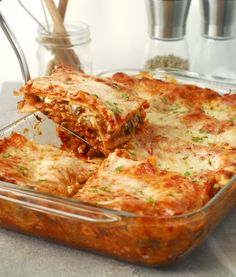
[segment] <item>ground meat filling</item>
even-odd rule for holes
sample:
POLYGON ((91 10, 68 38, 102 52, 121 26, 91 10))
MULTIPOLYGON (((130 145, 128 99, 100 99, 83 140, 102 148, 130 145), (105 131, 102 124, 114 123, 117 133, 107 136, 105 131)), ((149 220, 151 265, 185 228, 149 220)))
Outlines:
POLYGON ((87 140, 92 141, 92 144, 95 145, 101 142, 101 140, 97 129, 96 128, 96 121, 95 116, 88 115, 88 111, 86 108, 80 107, 73 105, 69 105, 67 101, 59 101, 54 99, 49 102, 45 102, 48 100, 43 100, 39 99, 39 102, 35 106, 38 110, 44 113, 45 115, 56 123, 65 127, 77 133, 82 137, 85 137, 87 140))

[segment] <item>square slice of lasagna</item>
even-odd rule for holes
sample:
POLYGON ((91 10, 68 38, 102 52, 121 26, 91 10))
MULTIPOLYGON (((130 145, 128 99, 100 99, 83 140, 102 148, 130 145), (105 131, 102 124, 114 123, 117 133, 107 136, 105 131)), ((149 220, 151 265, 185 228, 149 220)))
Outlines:
POLYGON ((134 91, 121 84, 114 81, 90 76, 74 71, 67 67, 59 67, 51 76, 43 77, 34 79, 25 84, 18 92, 24 94, 24 99, 18 105, 19 110, 23 112, 38 110, 42 112, 55 122, 77 133, 88 141, 94 148, 106 153, 113 149, 122 143, 130 139, 136 129, 141 127, 145 118, 145 109, 149 106, 146 100, 139 98, 134 91))
POLYGON ((97 165, 93 162, 89 162, 85 160, 76 158, 73 154, 63 151, 52 145, 40 145, 28 140, 20 134, 12 133, 12 135, 1 140, 0 141, 0 180, 42 192, 62 196, 71 197, 78 191, 86 181, 97 169, 97 165))
POLYGON ((80 190, 73 197, 81 201, 106 208, 130 212, 143 215, 148 215, 171 216, 189 213, 202 207, 210 198, 212 194, 212 186, 208 183, 196 183, 186 176, 172 171, 163 170, 158 167, 158 158, 152 157, 143 161, 136 161, 123 157, 119 157, 120 153, 117 151, 108 156, 103 162, 99 168, 97 175, 92 176, 80 190))

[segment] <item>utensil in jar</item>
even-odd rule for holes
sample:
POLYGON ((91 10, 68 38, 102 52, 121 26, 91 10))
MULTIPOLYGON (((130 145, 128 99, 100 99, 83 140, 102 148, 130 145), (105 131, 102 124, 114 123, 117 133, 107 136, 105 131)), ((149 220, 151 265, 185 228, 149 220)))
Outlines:
MULTIPOLYGON (((0 25, 5 34, 13 49, 17 57, 18 61, 19 62, 22 74, 22 77, 25 83, 31 79, 29 70, 27 62, 23 51, 17 39, 9 26, 6 21, 0 10, 0 25)), ((79 139, 85 143, 90 146, 93 146, 83 138, 76 133, 63 126, 59 125, 61 128, 67 131, 71 134, 72 134, 79 139)))

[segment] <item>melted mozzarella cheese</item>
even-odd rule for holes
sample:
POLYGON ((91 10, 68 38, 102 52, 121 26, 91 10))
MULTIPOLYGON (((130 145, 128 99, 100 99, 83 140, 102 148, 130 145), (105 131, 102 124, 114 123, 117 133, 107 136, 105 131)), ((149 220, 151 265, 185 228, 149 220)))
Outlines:
POLYGON ((125 87, 119 85, 112 82, 102 80, 99 81, 94 77, 81 74, 73 74, 62 72, 55 72, 50 76, 32 79, 32 89, 48 92, 45 102, 49 104, 56 95, 56 93, 60 93, 60 98, 74 99, 74 96, 81 92, 95 96, 109 109, 114 112, 119 114, 121 118, 125 118, 130 112, 139 108, 143 100, 136 97, 133 92, 128 91, 125 87), (70 82, 65 80, 70 79, 70 82))
POLYGON ((95 204, 122 210, 125 207, 129 211, 145 213, 152 209, 152 213, 171 215, 177 214, 181 211, 185 210, 185 212, 193 210, 201 206, 208 197, 204 189, 201 191, 195 189, 195 185, 186 178, 174 173, 160 170, 155 164, 155 160, 137 161, 133 161, 129 159, 119 157, 113 152, 102 164, 97 175, 89 179, 86 184, 74 197, 77 199, 95 204), (133 201, 133 206, 128 203, 133 201))
POLYGON ((37 190, 54 194, 69 196, 73 195, 78 189, 88 178, 92 174, 93 174, 97 167, 96 165, 77 158, 72 154, 68 153, 50 145, 39 145, 27 140, 20 135, 13 133, 11 137, 7 138, 7 143, 12 145, 7 148, 3 154, 0 153, 0 178, 6 181, 13 182, 20 185, 36 189, 37 190), (21 141, 20 145, 15 146, 15 141, 21 141))

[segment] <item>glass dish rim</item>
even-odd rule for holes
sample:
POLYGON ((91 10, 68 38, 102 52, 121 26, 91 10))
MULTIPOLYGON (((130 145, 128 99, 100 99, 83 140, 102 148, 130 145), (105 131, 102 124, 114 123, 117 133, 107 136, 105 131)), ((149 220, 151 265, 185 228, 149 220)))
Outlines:
MULTIPOLYGON (((236 181, 236 175, 234 175, 225 185, 222 189, 213 196, 204 206, 199 209, 189 213, 178 215, 171 216, 143 215, 133 213, 129 212, 110 209, 97 206, 67 197, 58 196, 46 193, 39 192, 29 188, 21 187, 17 185, 6 182, 0 181, 0 192, 2 186, 10 192, 19 191, 27 196, 29 194, 36 196, 42 200, 49 199, 57 204, 60 203, 66 203, 73 208, 75 208, 81 205, 91 211, 91 209, 95 210, 101 213, 111 214, 115 216, 120 216, 122 217, 150 219, 153 218, 161 220, 169 220, 184 219, 191 218, 202 213, 207 212, 210 208, 236 181), (14 191, 9 191, 12 189, 14 191)), ((146 72, 162 74, 174 74, 176 78, 180 77, 187 78, 191 79, 192 81, 211 82, 215 85, 226 86, 232 85, 236 87, 236 79, 234 83, 225 83, 226 78, 221 78, 216 80, 210 79, 206 79, 202 76, 208 76, 192 72, 180 70, 161 68, 154 71, 153 70, 145 71, 146 72)), ((36 113, 31 113, 24 116, 10 124, 0 129, 0 134, 2 134, 10 129, 14 130, 14 126, 26 120, 36 113)), ((141 69, 133 68, 126 68, 122 69, 112 70, 101 72, 96 76, 101 77, 107 74, 118 72, 125 72, 129 71, 138 72, 145 72, 141 69)))
POLYGON ((199 81, 215 85, 226 86, 232 86, 236 91, 236 79, 222 77, 218 76, 214 76, 185 70, 180 69, 168 68, 160 67, 153 70, 146 69, 140 68, 124 68, 112 69, 100 72, 96 75, 99 77, 107 77, 104 75, 120 72, 125 72, 123 73, 130 72, 144 73, 147 72, 153 74, 155 77, 155 74, 173 74, 177 77, 180 77, 190 79, 193 81, 199 81))

